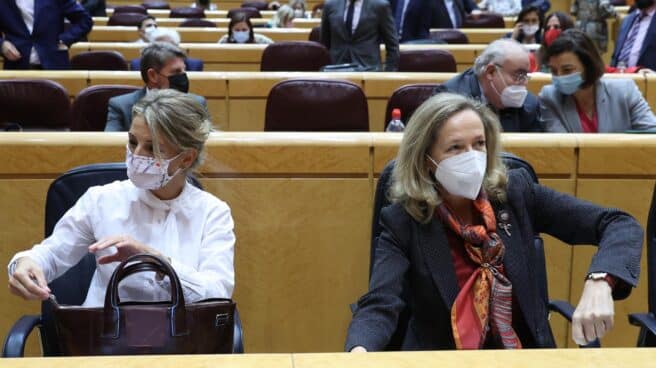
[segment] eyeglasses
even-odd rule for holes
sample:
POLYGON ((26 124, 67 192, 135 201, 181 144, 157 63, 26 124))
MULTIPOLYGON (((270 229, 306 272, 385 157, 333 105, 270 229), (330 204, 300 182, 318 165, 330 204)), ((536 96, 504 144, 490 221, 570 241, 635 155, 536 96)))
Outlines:
POLYGON ((509 74, 516 83, 518 83, 522 84, 527 82, 531 79, 527 72, 521 71, 516 72, 511 74, 504 71, 502 66, 498 64, 494 64, 497 69, 502 71, 505 73, 509 74))

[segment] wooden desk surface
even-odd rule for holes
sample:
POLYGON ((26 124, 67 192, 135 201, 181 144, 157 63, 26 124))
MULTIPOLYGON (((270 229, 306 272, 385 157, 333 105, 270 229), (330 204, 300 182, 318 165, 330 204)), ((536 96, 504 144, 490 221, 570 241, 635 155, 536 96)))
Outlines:
POLYGON ((574 367, 579 368, 652 367, 656 358, 656 350, 631 348, 611 349, 606 349, 491 351, 440 351, 418 352, 392 352, 357 354, 341 353, 299 354, 194 355, 158 356, 73 357, 69 358, 32 358, 4 359, 0 361, 3 367, 12 368, 32 367, 55 368, 63 368, 73 366, 80 368, 93 368, 116 367, 131 368, 153 366, 161 368, 176 368, 183 364, 186 368, 207 367, 231 367, 248 368, 252 367, 281 368, 351 368, 383 368, 390 367, 421 368, 438 366, 442 368, 485 367, 523 368, 529 365, 533 368, 561 368, 574 367))
POLYGON ((586 368, 627 367, 652 367, 656 360, 656 349, 587 349, 565 350, 479 351, 468 351, 402 352, 373 353, 359 354, 293 354, 293 360, 294 368, 330 368, 334 367, 347 368, 395 368, 399 367, 410 368, 438 367, 442 368, 487 367, 524 368, 529 366, 533 368, 563 368, 567 367, 586 368))

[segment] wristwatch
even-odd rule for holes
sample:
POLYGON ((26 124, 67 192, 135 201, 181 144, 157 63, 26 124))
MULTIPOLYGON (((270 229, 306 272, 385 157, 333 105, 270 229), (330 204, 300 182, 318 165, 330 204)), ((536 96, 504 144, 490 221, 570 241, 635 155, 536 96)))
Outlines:
POLYGON ((614 288, 616 281, 612 276, 605 272, 592 272, 586 276, 586 280, 590 280, 597 281, 602 280, 606 281, 611 288, 612 289, 614 288))

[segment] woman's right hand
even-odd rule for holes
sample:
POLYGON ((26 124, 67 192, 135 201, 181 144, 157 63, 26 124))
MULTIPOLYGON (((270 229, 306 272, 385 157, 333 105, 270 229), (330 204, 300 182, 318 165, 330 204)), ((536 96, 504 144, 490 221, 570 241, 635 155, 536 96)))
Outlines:
POLYGON ((523 23, 519 22, 514 26, 513 31, 511 36, 513 40, 518 40, 519 37, 521 33, 522 28, 522 24, 523 23))
POLYGON ((17 260, 16 266, 12 275, 9 279, 9 288, 12 293, 27 300, 44 300, 48 298, 51 291, 47 285, 43 271, 37 263, 28 257, 22 257, 17 260))
POLYGON ((362 346, 356 346, 349 351, 352 353, 358 353, 367 352, 367 350, 362 346))

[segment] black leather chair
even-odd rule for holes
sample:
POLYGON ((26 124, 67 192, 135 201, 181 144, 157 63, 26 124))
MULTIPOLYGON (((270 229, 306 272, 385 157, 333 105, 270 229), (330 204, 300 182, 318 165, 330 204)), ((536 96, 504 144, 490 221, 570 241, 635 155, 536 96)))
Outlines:
MULTIPOLYGON (((46 200, 45 233, 46 238, 51 235, 56 223, 87 189, 92 186, 107 184, 116 180, 127 180, 126 168, 124 163, 103 163, 81 166, 73 169, 65 173, 55 180, 49 187, 46 200)), ((42 315, 24 315, 13 325, 4 342, 2 357, 23 357, 25 343, 28 336, 34 328, 38 326, 40 333, 44 356, 61 356, 56 340, 57 335, 50 311, 42 305, 42 315)), ((60 304, 81 305, 86 297, 89 286, 96 267, 95 256, 89 253, 77 264, 48 285, 60 304)), ((237 311, 235 309, 235 321, 233 353, 243 353, 243 342, 241 322, 237 311)), ((189 181, 194 185, 202 189, 201 185, 194 177, 188 177, 189 181)))
POLYGON ((193 18, 189 18, 179 24, 179 27, 198 27, 215 28, 217 27, 216 23, 213 22, 206 19, 193 18))
POLYGON ((348 81, 320 79, 313 80, 307 79, 291 79, 280 82, 273 86, 267 98, 265 117, 265 131, 369 131, 368 107, 366 97, 360 86, 348 81))
POLYGON ((72 57, 70 61, 72 70, 96 70, 119 71, 128 71, 128 65, 124 57, 120 52, 111 50, 113 51, 92 51, 82 52, 72 57))
POLYGON ((69 128, 71 119, 69 95, 65 88, 54 81, 43 79, 7 79, 0 81, 0 127, 8 125, 27 130, 63 130, 69 128))
POLYGON ((327 49, 320 43, 309 41, 289 41, 285 42, 277 42, 269 45, 264 49, 261 59, 261 71, 287 71, 292 72, 313 71, 317 72, 323 67, 331 63, 330 55, 327 49))
POLYGON ((147 15, 140 13, 116 13, 111 15, 106 25, 111 26, 139 26, 142 22, 147 16, 147 15))
POLYGON ((398 108, 401 112, 401 119, 406 126, 414 112, 421 104, 433 95, 435 88, 440 84, 434 83, 428 83, 424 84, 413 84, 401 86, 393 92, 388 101, 385 116, 385 128, 390 120, 392 110, 398 108))
POLYGON ((398 72, 413 72, 444 73, 455 73, 457 70, 456 61, 452 54, 447 50, 431 49, 425 50, 401 50, 398 68, 398 72))
POLYGON ((648 309, 648 313, 635 313, 629 314, 629 321, 632 325, 640 327, 637 346, 642 347, 656 347, 656 252, 656 187, 655 185, 648 216, 646 233, 647 243, 647 259, 648 309))
POLYGON ((484 13, 477 15, 467 15, 463 21, 462 28, 505 28, 505 23, 502 15, 494 13, 484 13))
POLYGON ((310 41, 321 43, 321 28, 320 26, 316 26, 312 28, 309 34, 308 39, 310 41))
POLYGON ((262 18, 262 16, 260 12, 257 8, 249 7, 242 7, 238 8, 230 9, 227 14, 227 18, 232 18, 237 14, 243 13, 246 17, 251 18, 262 18))
POLYGON ((117 6, 113 8, 113 14, 124 13, 138 13, 146 15, 148 10, 144 7, 139 5, 125 5, 123 6, 117 6))
POLYGON ((265 11, 268 10, 268 4, 266 1, 250 0, 246 0, 241 3, 240 7, 244 8, 245 7, 255 8, 261 11, 265 11))
MULTIPOLYGON (((381 173, 376 187, 373 212, 372 225, 372 231, 370 251, 370 268, 369 272, 370 276, 373 268, 373 260, 375 259, 376 245, 378 238, 382 232, 382 228, 380 224, 380 213, 383 208, 391 204, 388 198, 387 194, 391 184, 392 174, 395 162, 393 159, 386 166, 381 173)), ((535 234, 534 242, 535 252, 537 257, 535 266, 533 270, 536 274, 541 294, 550 311, 556 311, 571 322, 574 311, 574 307, 566 301, 549 301, 548 294, 546 268, 546 263, 544 255, 544 246, 543 241, 539 234, 535 234)), ((399 350, 402 345, 403 340, 409 319, 409 312, 406 310, 401 313, 396 330, 386 350, 399 350)), ((524 168, 531 176, 536 183, 538 182, 537 176, 531 165, 526 161, 510 153, 502 152, 501 156, 504 163, 509 170, 524 168)), ((598 339, 581 348, 595 348, 601 346, 598 339)))
POLYGON ((76 97, 72 105, 72 114, 71 131, 104 131, 107 120, 108 106, 109 99, 113 97, 129 93, 139 89, 139 87, 126 85, 95 85, 83 89, 76 97))
POLYGON ((141 4, 144 8, 149 9, 158 9, 163 10, 170 9, 170 4, 169 6, 168 2, 162 1, 147 1, 141 4))
POLYGON ((205 12, 203 8, 181 7, 171 9, 169 14, 169 18, 205 18, 205 12))
POLYGON ((455 29, 447 29, 443 30, 430 31, 429 38, 434 39, 440 40, 449 44, 469 44, 468 38, 465 33, 459 30, 455 29))

